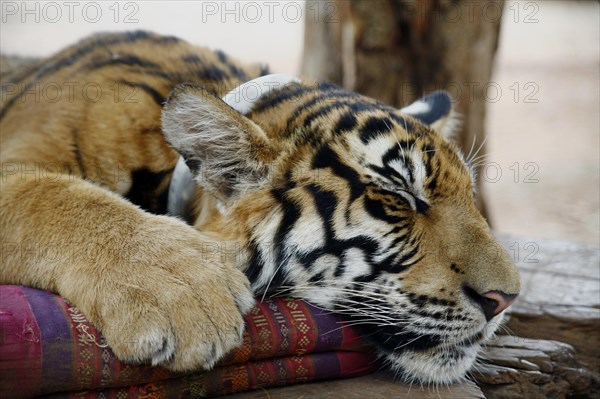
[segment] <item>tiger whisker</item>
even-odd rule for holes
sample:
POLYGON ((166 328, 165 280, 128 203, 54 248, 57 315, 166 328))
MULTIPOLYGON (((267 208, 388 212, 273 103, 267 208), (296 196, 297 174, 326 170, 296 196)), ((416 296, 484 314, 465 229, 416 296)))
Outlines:
POLYGON ((478 156, 469 161, 469 164, 472 165, 479 163, 482 161, 486 161, 487 159, 491 157, 491 154, 482 154, 478 156))
POLYGON ((393 351, 394 354, 398 349, 400 349, 425 336, 425 334, 422 334, 417 337, 407 342, 402 345, 396 346, 393 351))
POLYGON ((473 140, 471 146, 471 147, 468 154, 467 154, 465 158, 469 164, 470 157, 474 148, 477 136, 478 135, 473 135, 473 140))
POLYGON ((477 155, 481 150, 487 141, 488 137, 489 136, 486 136, 479 146, 475 152, 472 156, 472 158, 469 158, 467 162, 469 162, 470 163, 477 155))
MULTIPOLYGON (((394 136, 399 147, 400 151, 402 155, 403 160, 403 164, 405 164, 406 166, 405 151, 405 150, 400 143, 400 142, 396 136, 394 134, 394 136)), ((404 126, 406 132, 408 132, 408 129, 406 121, 403 117, 402 119, 404 126)))
POLYGON ((350 311, 350 314, 364 314, 370 317, 378 317, 382 320, 390 320, 394 321, 399 319, 389 316, 385 313, 383 309, 375 309, 375 311, 379 313, 374 313, 366 309, 355 308, 348 305, 336 305, 336 309, 342 312, 346 310, 350 311))
MULTIPOLYGON (((390 294, 382 293, 368 292, 356 290, 349 288, 332 286, 327 288, 330 290, 335 290, 339 292, 354 294, 358 296, 371 299, 376 300, 383 302, 391 296, 390 294)), ((315 289, 314 285, 308 284, 300 284, 294 287, 287 287, 279 291, 282 293, 288 291, 295 290, 299 292, 306 290, 315 289)), ((377 286, 377 288, 381 288, 381 286, 377 286)))
POLYGON ((367 286, 375 288, 382 288, 383 284, 364 282, 355 281, 349 282, 344 282, 339 280, 331 279, 325 279, 320 281, 324 283, 329 283, 338 284, 342 283, 346 285, 350 284, 355 285, 367 286))
POLYGON ((261 298, 261 302, 263 302, 275 277, 279 271, 282 267, 284 265, 288 262, 290 257, 288 253, 287 256, 286 254, 278 266, 272 274, 270 279, 265 288, 263 294, 261 298))
POLYGON ((385 312, 381 309, 376 309, 375 312, 373 310, 363 309, 358 308, 347 305, 336 305, 336 309, 337 313, 354 315, 358 314, 367 316, 367 317, 381 321, 392 322, 399 322, 409 320, 408 318, 391 317, 385 312))

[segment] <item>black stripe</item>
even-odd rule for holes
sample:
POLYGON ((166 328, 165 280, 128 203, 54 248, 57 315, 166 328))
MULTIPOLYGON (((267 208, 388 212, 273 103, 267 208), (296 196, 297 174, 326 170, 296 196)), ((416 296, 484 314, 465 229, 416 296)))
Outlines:
POLYGON ((219 60, 223 63, 228 63, 227 55, 222 51, 220 50, 215 50, 215 54, 217 55, 219 60))
POLYGON ((425 144, 422 148, 422 152, 425 163, 426 173, 427 177, 433 175, 432 165, 431 162, 433 157, 436 150, 431 144, 425 144))
POLYGON ((323 282, 324 276, 323 272, 319 272, 311 277, 309 280, 310 283, 313 283, 319 286, 323 286, 324 284, 323 282))
POLYGON ((256 282, 259 277, 264 266, 261 255, 260 250, 257 243, 253 240, 248 243, 248 249, 251 253, 247 269, 244 272, 249 281, 253 284, 256 282))
POLYGON ((341 116, 334 129, 334 132, 338 134, 349 131, 351 131, 355 128, 357 124, 357 120, 353 112, 348 112, 341 116))
POLYGON ((402 160, 402 162, 407 168, 409 175, 409 180, 412 180, 412 172, 410 166, 410 156, 403 152, 404 149, 411 148, 414 144, 414 140, 398 140, 398 145, 391 148, 383 155, 382 160, 383 168, 375 165, 369 165, 369 167, 381 175, 381 176, 390 178, 394 177, 400 180, 404 186, 403 188, 408 188, 409 185, 404 175, 403 175, 397 170, 389 165, 392 161, 398 161, 402 160))
POLYGON ((83 160, 83 156, 81 152, 81 150, 79 146, 79 131, 76 127, 71 130, 72 135, 74 151, 77 162, 78 165, 84 179, 87 179, 87 173, 83 160))
MULTIPOLYGON (((395 238, 390 246, 390 248, 393 248, 404 242, 409 237, 409 233, 405 233, 395 238)), ((401 226, 397 226, 398 230, 398 231, 403 228, 401 226)))
POLYGON ((392 234, 396 234, 405 227, 401 226, 396 226, 391 229, 391 230, 384 234, 384 236, 387 236, 392 234))
POLYGON ((116 82, 122 84, 135 88, 140 88, 152 97, 156 103, 162 107, 166 101, 166 98, 158 91, 152 87, 145 83, 141 82, 132 82, 124 80, 119 80, 121 81, 116 82))
POLYGON ((430 207, 429 204, 428 204, 419 198, 418 199, 415 195, 415 203, 417 212, 424 214, 426 214, 428 211, 430 207))
POLYGON ((415 131, 415 127, 412 123, 412 122, 401 116, 397 115, 394 113, 390 113, 390 118, 394 120, 396 123, 407 131, 407 133, 411 133, 415 131))
POLYGON ((199 56, 195 54, 188 54, 181 57, 182 61, 186 63, 197 64, 201 64, 203 63, 199 56))
POLYGON ((436 189, 438 184, 437 175, 430 177, 430 181, 427 183, 427 187, 430 192, 434 192, 436 189))
POLYGON ((373 217, 377 219, 385 221, 391 224, 395 224, 403 221, 405 218, 400 217, 388 214, 385 210, 384 204, 380 201, 364 196, 364 207, 367 212, 373 217))
POLYGON ((369 112, 384 110, 384 109, 375 103, 371 104, 363 101, 359 102, 353 103, 348 104, 349 108, 356 113, 369 112))
POLYGON ((430 192, 435 191, 437 184, 437 180, 439 173, 438 169, 434 170, 433 165, 434 153, 435 149, 432 145, 427 144, 424 148, 426 172, 429 179, 427 186, 430 192))
POLYGON ((335 209, 338 203, 338 199, 334 193, 330 191, 324 190, 313 184, 310 184, 307 188, 312 195, 318 212, 324 224, 325 232, 325 236, 327 241, 328 251, 331 243, 335 242, 333 227, 333 218, 335 209))
POLYGON ((285 275, 283 265, 286 259, 285 252, 285 246, 287 237, 299 218, 301 213, 300 208, 296 203, 287 197, 287 192, 294 187, 294 183, 290 182, 284 189, 279 190, 273 189, 270 194, 277 200, 281 206, 283 214, 276 233, 274 237, 275 274, 272 278, 271 283, 269 288, 275 288, 285 283, 285 275))
POLYGON ((313 111, 308 114, 305 118, 302 123, 304 127, 309 127, 312 123, 312 122, 320 117, 329 113, 334 110, 347 107, 347 105, 343 103, 336 104, 328 104, 313 111))
POLYGON ((248 80, 248 77, 246 73, 235 65, 224 52, 220 50, 216 50, 215 53, 217 54, 219 61, 226 65, 232 74, 232 75, 241 80, 248 80))
POLYGON ((271 92, 267 95, 262 96, 253 107, 252 113, 259 113, 278 106, 287 101, 300 96, 311 91, 311 88, 292 83, 278 90, 276 89, 271 92))
POLYGON ((230 77, 224 70, 217 66, 213 65, 209 65, 204 67, 204 69, 195 72, 196 76, 201 79, 204 80, 217 81, 221 81, 230 78, 230 77))
POLYGON ((94 70, 117 65, 122 66, 139 67, 130 69, 128 72, 141 73, 145 76, 159 77, 174 83, 184 80, 191 80, 178 77, 176 78, 173 74, 162 70, 163 66, 147 60, 131 55, 123 55, 118 58, 99 61, 100 62, 92 62, 86 67, 90 70, 94 70))
POLYGON ((182 42, 183 40, 175 36, 167 35, 155 35, 154 33, 154 38, 153 42, 155 43, 162 44, 173 44, 182 42))
POLYGON ((416 164, 412 161, 411 157, 405 154, 406 164, 405 162, 407 172, 409 176, 408 176, 411 183, 411 185, 415 183, 415 174, 416 164))
POLYGON ((225 66, 229 67, 231 75, 224 71, 220 66, 209 63, 207 63, 195 54, 182 55, 182 60, 188 64, 192 64, 189 69, 195 76, 197 78, 202 80, 219 81, 230 78, 232 75, 242 79, 246 75, 240 76, 240 72, 236 67, 236 72, 231 71, 231 65, 225 63, 225 66))
POLYGON ((330 147, 325 145, 326 146, 321 147, 314 157, 312 163, 312 168, 317 169, 330 168, 333 173, 347 181, 350 187, 351 193, 348 205, 362 195, 365 189, 365 185, 360 181, 360 177, 356 171, 356 170, 341 162, 336 152, 331 149, 330 147))
POLYGON ((386 117, 371 117, 364 123, 360 130, 360 135, 361 141, 365 144, 381 135, 388 133, 392 130, 393 126, 391 119, 386 117))
POLYGON ((393 273, 399 273, 407 269, 411 266, 417 263, 422 260, 422 257, 419 257, 411 262, 407 262, 414 258, 418 254, 419 250, 419 246, 416 246, 409 252, 403 255, 397 260, 395 264, 391 265, 387 270, 393 273))
POLYGON ((406 158, 407 154, 403 154, 403 150, 411 149, 415 144, 414 140, 409 139, 407 140, 398 140, 397 143, 398 145, 393 147, 385 153, 382 159, 383 163, 387 164, 394 160, 398 160, 402 159, 404 161, 406 158))
POLYGON ((160 69, 160 65, 155 63, 138 57, 134 55, 128 54, 119 54, 119 56, 115 58, 104 59, 104 60, 97 62, 90 63, 87 67, 88 69, 93 70, 115 65, 122 66, 132 66, 144 68, 153 68, 160 69))

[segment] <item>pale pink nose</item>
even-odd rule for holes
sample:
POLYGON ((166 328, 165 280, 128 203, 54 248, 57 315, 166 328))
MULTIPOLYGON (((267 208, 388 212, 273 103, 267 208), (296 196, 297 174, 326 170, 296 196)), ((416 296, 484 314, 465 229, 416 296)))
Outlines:
POLYGON ((499 314, 511 305, 514 301, 518 294, 507 294, 500 291, 490 291, 481 295, 481 302, 485 316, 488 321, 494 317, 499 314))

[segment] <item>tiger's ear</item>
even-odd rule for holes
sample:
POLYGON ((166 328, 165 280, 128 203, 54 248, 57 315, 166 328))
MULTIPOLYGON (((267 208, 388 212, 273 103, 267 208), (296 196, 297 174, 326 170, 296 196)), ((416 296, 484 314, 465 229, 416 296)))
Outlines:
POLYGON ((263 130, 252 121, 233 109, 219 98, 201 86, 190 84, 181 84, 174 88, 162 111, 162 128, 166 139, 183 157, 198 185, 204 188, 220 199, 226 201, 237 197, 244 192, 256 190, 267 182, 270 162, 275 158, 276 153, 263 130))
POLYGON ((448 93, 444 91, 435 91, 425 96, 400 110, 400 111, 413 117, 428 125, 435 130, 447 138, 452 138, 453 133, 457 130, 460 122, 457 114, 453 109, 452 102, 448 93))

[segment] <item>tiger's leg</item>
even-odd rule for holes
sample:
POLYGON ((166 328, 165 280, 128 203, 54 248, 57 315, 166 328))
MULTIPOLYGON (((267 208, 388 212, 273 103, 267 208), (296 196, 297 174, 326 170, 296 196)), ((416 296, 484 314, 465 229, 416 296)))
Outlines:
POLYGON ((244 325, 242 315, 252 307, 254 302, 246 277, 213 249, 220 243, 173 218, 149 214, 109 191, 76 177, 63 175, 51 180, 37 181, 14 175, 2 177, 0 193, 0 239, 2 247, 2 263, 0 269, 0 284, 22 284, 55 291, 79 308, 103 333, 118 358, 125 361, 161 364, 173 370, 187 370, 200 367, 209 368, 226 352, 240 344, 244 325), (209 242, 211 251, 204 250, 209 242))

